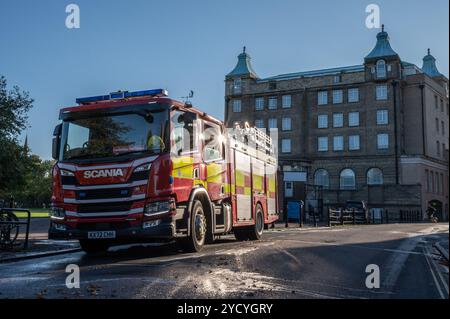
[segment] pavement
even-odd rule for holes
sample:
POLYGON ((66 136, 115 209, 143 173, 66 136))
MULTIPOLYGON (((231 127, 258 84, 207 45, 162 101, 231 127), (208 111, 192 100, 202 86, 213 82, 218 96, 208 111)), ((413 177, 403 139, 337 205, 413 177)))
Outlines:
POLYGON ((30 225, 29 242, 27 250, 24 248, 25 226, 20 226, 19 236, 15 244, 11 249, 0 250, 0 263, 11 261, 33 258, 81 250, 77 241, 60 241, 48 240, 49 218, 32 218, 30 225))
POLYGON ((176 244, 112 247, 108 253, 91 257, 82 252, 76 252, 0 264, 0 298, 210 298, 312 298, 379 299, 407 298, 448 299, 448 265, 435 247, 435 243, 448 243, 448 224, 390 224, 384 225, 344 226, 335 228, 305 229, 279 227, 265 231, 262 240, 253 242, 236 242, 233 236, 224 236, 198 253, 192 254, 182 254, 176 244), (76 265, 80 271, 80 288, 66 288, 67 265, 76 265), (380 286, 370 289, 366 286, 368 265, 372 270, 374 265, 379 269, 380 286))

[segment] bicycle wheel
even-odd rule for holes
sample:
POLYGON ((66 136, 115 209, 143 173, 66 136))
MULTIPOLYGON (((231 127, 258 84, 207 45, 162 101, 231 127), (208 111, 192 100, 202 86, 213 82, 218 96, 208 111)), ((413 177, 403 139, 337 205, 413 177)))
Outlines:
MULTIPOLYGON (((3 245, 11 245, 14 243, 18 236, 19 232, 19 225, 2 224, 0 227, 0 244, 3 245)), ((19 221, 17 217, 14 213, 10 212, 5 213, 0 215, 0 220, 4 222, 15 222, 19 221)))

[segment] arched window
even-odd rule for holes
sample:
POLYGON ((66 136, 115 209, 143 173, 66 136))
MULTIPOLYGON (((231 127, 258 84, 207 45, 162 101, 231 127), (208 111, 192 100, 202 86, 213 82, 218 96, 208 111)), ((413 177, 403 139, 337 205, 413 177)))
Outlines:
POLYGON ((376 65, 377 78, 385 78, 386 76, 386 64, 384 60, 378 60, 376 64, 376 65))
POLYGON ((329 186, 329 175, 327 170, 323 169, 317 169, 314 175, 314 184, 320 186, 321 186, 324 188, 328 188, 329 186))
POLYGON ((372 168, 368 170, 367 175, 367 184, 370 185, 382 185, 383 183, 383 173, 381 169, 377 168, 372 168))
POLYGON ((344 189, 342 190, 349 189, 355 189, 356 186, 355 175, 354 171, 351 169, 345 169, 341 171, 340 176, 340 189, 344 189))

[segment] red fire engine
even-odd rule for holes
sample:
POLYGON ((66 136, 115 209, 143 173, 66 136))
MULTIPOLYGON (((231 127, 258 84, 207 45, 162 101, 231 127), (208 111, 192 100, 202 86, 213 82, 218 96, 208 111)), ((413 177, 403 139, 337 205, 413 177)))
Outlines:
POLYGON ((167 91, 161 89, 134 92, 121 91, 102 96, 77 99, 78 106, 63 108, 60 112, 61 123, 55 127, 53 142, 53 156, 57 161, 53 169, 53 187, 49 239, 78 239, 83 249, 88 253, 103 251, 114 244, 149 241, 179 241, 185 251, 199 251, 205 243, 212 242, 216 236, 233 232, 237 240, 256 240, 260 238, 265 227, 277 220, 276 171, 277 165, 271 138, 259 129, 246 127, 227 130, 222 122, 193 107, 190 103, 184 103, 167 98, 167 91))

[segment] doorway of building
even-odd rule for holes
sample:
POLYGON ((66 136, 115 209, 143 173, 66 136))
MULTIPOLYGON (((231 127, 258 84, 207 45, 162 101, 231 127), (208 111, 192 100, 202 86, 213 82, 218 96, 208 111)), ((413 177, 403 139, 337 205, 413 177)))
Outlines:
POLYGON ((443 216, 443 205, 441 201, 437 200, 433 200, 429 201, 428 205, 432 207, 436 210, 435 217, 437 217, 439 222, 440 222, 444 221, 443 216))

